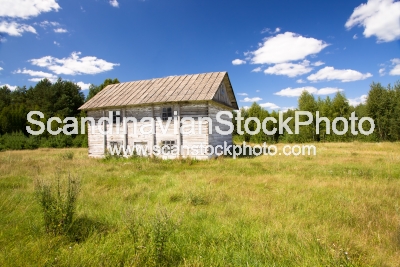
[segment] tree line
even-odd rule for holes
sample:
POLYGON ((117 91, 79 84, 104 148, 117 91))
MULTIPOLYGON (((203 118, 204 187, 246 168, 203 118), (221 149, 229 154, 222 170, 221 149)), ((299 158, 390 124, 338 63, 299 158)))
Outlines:
MULTIPOLYGON (((332 98, 328 96, 322 100, 321 96, 317 98, 307 91, 303 91, 298 100, 298 108, 293 110, 289 110, 283 113, 283 122, 290 117, 295 118, 295 111, 307 111, 312 114, 313 120, 310 125, 299 127, 299 134, 291 134, 285 130, 281 134, 277 131, 273 134, 267 134, 262 131, 255 135, 251 135, 248 133, 238 134, 238 125, 235 124, 238 113, 234 111, 234 140, 238 142, 267 143, 287 142, 291 143, 316 142, 337 142, 360 141, 376 142, 383 141, 400 141, 400 82, 396 82, 394 86, 389 85, 385 87, 378 83, 372 83, 365 103, 361 103, 355 107, 350 105, 343 92, 339 92, 332 98), (363 117, 369 117, 374 121, 375 127, 373 132, 368 135, 360 134, 353 134, 350 128, 351 123, 350 119, 352 112, 359 120, 363 117), (346 123, 348 126, 348 131, 343 134, 335 134, 332 130, 332 124, 327 127, 326 121, 322 121, 318 124, 316 119, 317 113, 320 118, 326 117, 331 124, 336 117, 345 117, 347 122, 339 120, 335 125, 337 130, 340 132, 345 132, 346 123)), ((276 119, 277 123, 273 123, 270 119, 266 124, 266 128, 270 133, 274 128, 279 128, 279 113, 275 111, 270 112, 254 102, 250 108, 240 110, 240 115, 244 118, 241 122, 240 129, 244 129, 245 119, 253 117, 262 122, 265 118, 271 117, 276 119)), ((259 126, 253 121, 248 122, 248 130, 253 131, 259 126)), ((295 122, 293 118, 287 124, 290 130, 294 133, 295 129, 295 122)), ((371 124, 367 120, 361 124, 365 131, 371 128, 371 124)), ((308 116, 299 116, 300 122, 305 122, 308 116)))
MULTIPOLYGON (((60 134, 52 137, 46 130, 41 136, 32 136, 27 133, 26 126, 30 126, 34 130, 39 126, 29 124, 27 120, 27 115, 29 111, 40 111, 45 114, 43 119, 33 117, 34 119, 43 121, 46 124, 48 118, 53 117, 58 117, 62 119, 69 117, 76 117, 80 123, 80 117, 86 116, 86 113, 77 109, 97 93, 110 84, 119 83, 118 79, 107 79, 101 84, 97 86, 92 84, 89 88, 89 92, 86 99, 81 89, 76 83, 60 79, 53 83, 46 79, 40 81, 34 86, 28 88, 25 86, 12 90, 6 86, 0 87, 0 150, 9 149, 31 149, 41 147, 87 147, 87 136, 82 134, 70 135, 60 134)), ((55 123, 50 126, 54 129, 59 126, 55 123)))
MULTIPOLYGON (((351 106, 343 93, 339 92, 332 98, 328 97, 324 98, 314 96, 305 90, 298 99, 298 108, 294 110, 289 110, 283 113, 283 120, 295 116, 296 110, 308 111, 313 115, 314 121, 309 125, 300 127, 300 134, 290 134, 286 131, 269 135, 261 131, 255 135, 250 135, 249 133, 239 134, 235 118, 239 114, 233 111, 235 129, 234 134, 234 140, 240 142, 244 141, 253 143, 302 142, 329 142, 364 141, 374 142, 385 141, 400 141, 400 81, 393 86, 389 85, 385 87, 378 83, 371 83, 366 103, 361 103, 355 107, 351 106), (375 126, 374 132, 367 136, 361 134, 353 135, 350 130, 341 136, 331 132, 327 134, 327 126, 325 120, 318 124, 315 119, 318 111, 319 117, 327 117, 331 123, 336 117, 350 118, 353 111, 358 118, 370 117, 374 120, 375 126)), ((46 130, 41 136, 31 136, 26 131, 26 126, 30 126, 34 131, 38 126, 29 124, 27 120, 27 112, 34 110, 41 111, 46 115, 41 120, 45 123, 49 117, 58 117, 62 119, 69 117, 76 117, 80 123, 80 117, 86 116, 85 112, 77 109, 108 85, 119 83, 118 79, 107 79, 101 84, 97 86, 92 84, 86 98, 77 84, 60 78, 54 84, 45 78, 32 87, 17 87, 14 91, 6 86, 0 87, 0 150, 7 149, 30 149, 40 147, 87 147, 87 136, 82 134, 70 135, 60 134, 52 137, 46 130)), ((252 117, 258 118, 261 122, 268 117, 273 117, 279 122, 279 113, 275 111, 270 112, 254 102, 250 108, 240 110, 241 116, 245 119, 252 117)), ((269 120, 265 126, 269 130, 280 126, 269 120)), ((337 130, 344 130, 344 121, 339 121, 336 125, 337 130)), ((253 131, 257 126, 253 120, 248 125, 249 130, 253 131)), ((287 124, 294 133, 294 119, 287 124)), ((369 122, 363 122, 363 129, 370 129, 369 122)), ((239 126, 244 130, 244 119, 239 126)), ((55 124, 50 126, 55 129, 59 126, 55 124)), ((306 120, 305 116, 300 118, 306 120)))

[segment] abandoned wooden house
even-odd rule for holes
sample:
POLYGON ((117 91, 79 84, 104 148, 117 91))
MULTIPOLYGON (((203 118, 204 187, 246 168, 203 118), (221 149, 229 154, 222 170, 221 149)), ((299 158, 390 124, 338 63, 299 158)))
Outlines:
MULTIPOLYGON (((189 156, 198 159, 205 159, 215 156, 206 151, 198 150, 196 154, 180 148, 184 146, 188 147, 203 146, 211 146, 215 147, 219 145, 232 144, 232 134, 222 135, 214 130, 218 126, 226 132, 229 126, 217 121, 217 113, 221 111, 230 111, 238 109, 236 98, 227 72, 215 72, 209 73, 168 77, 148 80, 143 80, 109 85, 79 108, 87 111, 87 117, 92 117, 97 124, 100 118, 108 117, 112 114, 114 124, 103 123, 105 134, 95 127, 93 131, 88 130, 89 157, 103 157, 109 148, 117 146, 124 149, 129 146, 135 148, 142 146, 151 149, 154 145, 169 146, 174 146, 178 149, 174 155, 162 155, 163 158, 185 157, 189 156), (140 120, 151 117, 155 120, 153 131, 149 133, 144 133, 133 128, 138 129, 145 124, 140 120), (182 119, 189 116, 201 127, 197 130, 188 133, 180 130, 190 122, 182 119), (131 119, 118 125, 117 121, 123 122, 125 117, 131 119), (132 119, 133 117, 137 121, 136 126, 132 119), (110 127, 114 128, 111 134, 110 127)), ((225 120, 229 120, 228 115, 224 116, 225 120)))

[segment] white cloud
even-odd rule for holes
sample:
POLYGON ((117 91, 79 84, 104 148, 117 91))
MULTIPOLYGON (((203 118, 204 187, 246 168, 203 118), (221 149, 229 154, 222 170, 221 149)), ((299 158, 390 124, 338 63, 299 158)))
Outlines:
POLYGON ((274 30, 276 31, 273 31, 269 28, 264 28, 261 32, 261 34, 267 33, 272 34, 278 33, 282 30, 278 27, 274 30))
MULTIPOLYGON (((46 77, 41 78, 37 77, 28 79, 29 81, 34 82, 39 82, 45 78, 46 77)), ((57 80, 57 78, 47 78, 46 79, 48 79, 50 82, 55 83, 57 80)))
POLYGON ((323 49, 328 46, 325 42, 317 39, 304 37, 300 35, 290 32, 284 32, 286 33, 279 34, 273 37, 267 38, 263 41, 265 42, 256 50, 247 54, 251 57, 252 64, 274 64, 283 63, 291 61, 301 60, 310 55, 313 55, 318 53, 323 49))
POLYGON ((66 33, 69 31, 66 29, 59 26, 61 26, 60 23, 52 21, 48 21, 46 20, 39 23, 34 23, 34 25, 38 25, 44 29, 47 29, 49 27, 53 27, 53 31, 56 33, 66 33))
POLYGON ((331 87, 327 87, 319 89, 317 93, 315 94, 318 95, 324 95, 337 94, 335 93, 340 92, 344 91, 343 89, 331 87))
POLYGON ((358 39, 358 38, 357 34, 354 34, 353 38, 354 40, 358 39))
POLYGON ((363 35, 366 37, 376 36, 379 42, 386 42, 393 41, 400 38, 400 2, 393 0, 368 0, 367 4, 362 4, 354 9, 353 13, 347 21, 345 26, 348 30, 357 25, 364 27, 363 35))
POLYGON ((47 21, 45 21, 38 23, 34 23, 34 25, 39 25, 41 27, 45 29, 50 26, 56 27, 60 25, 58 22, 51 22, 50 20, 50 22, 46 20, 47 21))
POLYGON ((280 107, 273 103, 267 102, 268 103, 263 103, 259 105, 264 108, 275 109, 279 109, 280 107))
POLYGON ((53 74, 41 71, 28 70, 24 68, 23 70, 19 69, 18 70, 13 72, 15 74, 25 74, 33 77, 34 78, 30 78, 29 81, 36 82, 37 82, 45 78, 46 78, 52 82, 54 82, 57 80, 57 76, 56 76, 53 74))
POLYGON ((345 91, 343 89, 326 87, 327 88, 322 88, 318 90, 317 88, 309 86, 305 86, 307 87, 291 88, 287 88, 273 94, 276 95, 288 97, 297 97, 301 95, 303 91, 307 91, 311 94, 320 95, 327 95, 343 91, 345 91))
POLYGON ((18 87, 16 86, 12 86, 8 84, 4 84, 0 85, 0 87, 6 86, 12 91, 13 91, 18 87))
POLYGON ((76 83, 76 84, 81 87, 82 90, 90 89, 89 88, 91 84, 89 83, 85 84, 87 83, 81 82, 80 82, 76 83))
POLYGON ((3 70, 2 66, 1 68, 0 66, 0 71, 3 70))
POLYGON ((380 68, 379 71, 380 76, 384 76, 386 73, 385 74, 386 69, 384 68, 380 68))
POLYGON ((362 80, 373 76, 369 72, 364 74, 354 70, 349 69, 341 70, 337 70, 332 67, 326 67, 324 68, 319 70, 318 72, 307 77, 308 80, 313 82, 327 80, 325 81, 335 80, 339 80, 342 82, 348 82, 362 80))
POLYGON ((54 29, 54 32, 57 33, 67 33, 68 31, 66 29, 62 28, 58 28, 54 29))
POLYGON ((111 63, 93 56, 88 56, 80 58, 79 55, 82 53, 78 52, 73 52, 69 57, 60 59, 51 56, 47 56, 37 59, 28 60, 33 64, 37 66, 44 67, 48 69, 58 75, 62 74, 69 75, 92 74, 96 74, 111 70, 116 66, 120 65, 117 63, 111 63))
POLYGON ((299 79, 295 82, 297 83, 301 83, 299 84, 305 83, 307 82, 302 79, 299 79))
POLYGON ((271 29, 269 28, 264 28, 261 32, 261 34, 268 33, 272 32, 271 31, 271 29))
POLYGON ((61 8, 55 0, 1 0, 0 17, 4 17, 19 18, 26 19, 30 17, 35 17, 42 13, 53 11, 57 11, 61 8))
POLYGON ((317 62, 312 63, 312 65, 317 67, 325 64, 325 63, 321 61, 317 61, 317 62))
POLYGON ((0 31, 1 33, 5 33, 12 36, 22 36, 22 33, 26 32, 30 32, 35 34, 37 33, 35 29, 31 26, 26 24, 22 24, 15 22, 11 22, 1 21, 0 24, 0 31))
POLYGON ((263 99, 258 97, 250 98, 247 97, 242 100, 240 101, 243 102, 256 102, 261 100, 263 99))
POLYGON ((256 92, 260 92, 260 90, 256 90, 256 92))
POLYGON ((55 41, 53 43, 58 46, 60 46, 60 43, 59 43, 55 41))
POLYGON ((248 94, 246 93, 239 93, 236 95, 243 96, 248 96, 248 94))
POLYGON ((261 70, 261 67, 258 67, 254 69, 250 72, 261 72, 262 68, 261 70))
POLYGON ((246 61, 240 59, 236 59, 232 61, 232 64, 235 65, 239 65, 246 64, 246 61))
POLYGON ((349 105, 351 105, 355 107, 356 106, 360 104, 365 104, 367 99, 367 95, 363 95, 361 96, 356 98, 350 99, 348 99, 349 103, 349 105))
POLYGON ((310 67, 310 62, 307 60, 302 61, 304 62, 298 63, 280 63, 268 68, 264 71, 265 74, 284 75, 288 76, 289 77, 294 77, 308 73, 312 71, 313 69, 314 68, 310 67))
POLYGON ((119 4, 117 0, 110 0, 109 2, 111 6, 115 7, 119 7, 119 4))
POLYGON ((18 70, 13 72, 15 74, 26 74, 32 76, 36 76, 46 78, 52 78, 56 77, 56 76, 50 73, 48 73, 41 71, 28 70, 24 68, 23 70, 19 69, 18 70))
POLYGON ((398 75, 400 75, 400 58, 396 58, 391 60, 392 64, 393 66, 394 64, 394 68, 391 70, 389 74, 393 76, 398 75))

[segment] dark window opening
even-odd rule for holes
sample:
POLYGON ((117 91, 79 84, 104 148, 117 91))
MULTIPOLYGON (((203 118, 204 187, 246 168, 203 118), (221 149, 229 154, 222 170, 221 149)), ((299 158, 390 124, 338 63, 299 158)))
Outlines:
POLYGON ((172 117, 172 108, 170 107, 166 107, 162 109, 162 120, 164 121, 168 120, 168 118, 172 117))
POLYGON ((176 144, 177 143, 173 140, 164 140, 163 142, 162 140, 162 145, 165 146, 170 146, 170 147, 176 144))
POLYGON ((162 142, 163 153, 164 151, 168 153, 169 153, 176 150, 175 144, 176 146, 176 141, 172 140, 165 140, 163 141, 162 142))
POLYGON ((120 112, 121 111, 113 111, 113 123, 116 124, 117 120, 118 117, 119 119, 120 124, 121 122, 120 117, 121 119, 120 112))

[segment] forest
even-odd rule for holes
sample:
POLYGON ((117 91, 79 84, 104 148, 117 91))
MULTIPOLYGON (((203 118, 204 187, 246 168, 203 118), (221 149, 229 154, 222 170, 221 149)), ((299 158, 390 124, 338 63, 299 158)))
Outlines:
MULTIPOLYGON (((59 78, 54 84, 45 78, 32 87, 23 86, 12 90, 6 86, 0 87, 0 150, 15 149, 33 149, 41 147, 51 147, 55 148, 70 147, 87 147, 87 136, 83 134, 71 135, 60 134, 55 137, 46 132, 39 136, 30 136, 25 129, 28 125, 34 130, 37 125, 30 125, 27 120, 27 113, 33 110, 42 111, 46 116, 40 120, 46 122, 49 117, 58 117, 62 119, 69 117, 76 117, 80 123, 80 118, 87 114, 77 109, 109 84, 119 83, 118 79, 106 79, 101 85, 91 85, 86 98, 78 84, 59 78)), ((400 141, 400 80, 393 85, 384 86, 379 83, 371 83, 366 102, 354 107, 350 105, 344 93, 338 92, 334 97, 318 98, 304 90, 298 100, 298 109, 284 112, 283 118, 294 117, 295 110, 308 111, 315 117, 318 111, 320 117, 325 117, 332 121, 337 117, 349 118, 353 111, 358 118, 369 117, 373 119, 375 124, 374 132, 368 136, 360 134, 354 136, 349 129, 345 135, 338 135, 326 132, 327 128, 324 121, 317 125, 315 119, 311 125, 300 127, 300 134, 276 133, 272 135, 267 135, 262 131, 254 136, 247 133, 239 135, 235 124, 234 138, 235 142, 268 143, 274 143, 337 142, 365 141, 369 142, 400 141)), ((239 112, 244 119, 254 117, 262 121, 269 116, 278 119, 279 115, 278 111, 268 111, 255 102, 248 110, 242 108, 239 112)), ((270 130, 279 126, 269 121, 265 127, 270 130)), ((339 121, 336 126, 338 130, 343 129, 344 121, 339 121)), ((257 127, 254 122, 250 122, 248 126, 249 130, 253 130, 257 127)), ((363 128, 368 130, 371 126, 368 122, 363 122, 363 128)), ((294 132, 294 124, 293 120, 287 124, 294 132)), ((238 112, 233 111, 234 123, 238 112)), ((52 124, 55 130, 60 125, 52 124)), ((244 120, 240 128, 244 130, 244 120)))
MULTIPOLYGON (((26 86, 18 87, 14 90, 10 90, 7 86, 0 87, 0 150, 12 149, 16 150, 23 149, 33 149, 41 147, 63 148, 64 147, 87 147, 87 135, 82 134, 72 135, 68 135, 60 134, 55 136, 51 135, 46 131, 40 136, 29 135, 26 130, 26 126, 30 126, 33 130, 39 126, 31 125, 27 120, 27 114, 31 111, 41 111, 45 116, 41 119, 33 117, 35 119, 40 120, 46 124, 49 117, 58 117, 62 119, 69 117, 76 117, 80 123, 80 117, 86 116, 85 112, 78 110, 78 108, 109 84, 119 83, 118 79, 107 79, 99 86, 91 85, 86 99, 81 89, 78 85, 70 81, 66 81, 59 78, 55 83, 51 83, 48 79, 44 79, 39 82, 33 87, 26 88, 26 86)), ((60 126, 54 123, 51 126, 53 130, 60 126)))

